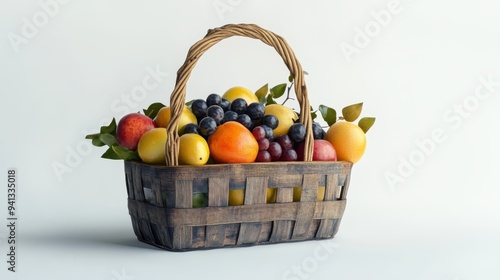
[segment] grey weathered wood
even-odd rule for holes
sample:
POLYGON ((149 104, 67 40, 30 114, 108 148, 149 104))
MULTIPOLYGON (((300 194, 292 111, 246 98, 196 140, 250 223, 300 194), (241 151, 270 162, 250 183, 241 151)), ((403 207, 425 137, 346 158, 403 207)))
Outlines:
POLYGON ((315 174, 304 174, 302 188, 301 199, 298 210, 296 222, 293 231, 292 235, 292 239, 297 240, 305 239, 306 238, 305 234, 309 228, 313 219, 314 215, 314 211, 316 207, 316 202, 317 198, 319 175, 315 174))
MULTIPOLYGON (((338 174, 332 174, 326 176, 325 193, 325 201, 331 201, 336 200, 336 193, 338 185, 338 174)), ((318 230, 316 234, 316 238, 329 238, 333 237, 334 228, 335 224, 335 219, 322 219, 319 226, 318 230)))
MULTIPOLYGON (((293 221, 289 220, 290 221, 282 220, 278 220, 273 222, 273 226, 270 241, 274 243, 289 240, 291 237, 293 221)), ((293 188, 278 188, 277 191, 276 203, 289 203, 293 202, 293 188)))
MULTIPOLYGON (((192 181, 188 180, 179 180, 175 182, 175 206, 177 209, 192 208, 192 200, 193 196, 192 189, 192 181)), ((192 228, 189 226, 184 226, 180 227, 173 228, 173 236, 172 240, 174 249, 190 248, 192 241, 192 228)))
MULTIPOLYGON (((345 199, 335 200, 335 185, 347 184, 352 164, 344 162, 278 163, 260 164, 210 165, 199 167, 184 166, 180 167, 163 167, 147 165, 135 162, 125 162, 126 168, 127 188, 133 190, 129 195, 129 211, 136 236, 142 241, 166 249, 176 251, 273 243, 303 240, 330 238, 335 235, 345 208, 345 199), (227 206, 228 189, 246 187, 243 181, 255 186, 245 195, 245 206, 227 206), (209 196, 209 208, 192 208, 192 195, 194 190, 206 190, 209 196), (267 186, 277 187, 277 202, 269 204, 265 203, 267 186), (302 202, 293 202, 293 186, 310 185, 309 189, 303 188, 302 202), (332 201, 316 202, 317 185, 325 183, 325 201, 334 196, 332 201), (144 192, 144 187, 151 189, 155 197, 151 204, 138 199, 144 192), (283 185, 270 185, 269 182, 287 184, 283 185), (165 194, 165 202, 159 197, 165 194), (298 182, 298 176, 304 177, 298 182), (292 230, 295 234, 292 239, 292 230)), ((348 193, 343 189, 341 195, 348 193)))
MULTIPOLYGON (((268 177, 247 177, 244 203, 245 205, 264 204, 266 203, 266 195, 268 184, 268 177)), ((255 244, 258 242, 262 226, 262 223, 258 222, 252 223, 242 223, 240 227, 240 232, 238 237, 237 244, 255 244)))
MULTIPOLYGON (((228 206, 229 180, 228 176, 223 178, 208 178, 208 206, 213 207, 228 206)), ((212 226, 206 226, 206 247, 223 247, 225 242, 225 225, 216 225, 212 226)))
MULTIPOLYGON (((248 223, 297 220, 298 213, 302 203, 297 202, 291 203, 284 203, 262 204, 222 207, 192 208, 181 209, 177 208, 161 208, 144 202, 140 202, 133 200, 129 200, 128 203, 130 214, 142 219, 148 220, 156 224, 166 224, 172 227, 214 225, 242 223, 248 223), (138 211, 137 208, 145 208, 145 210, 138 211)), ((311 219, 334 219, 339 218, 343 215, 346 203, 344 200, 316 202, 311 219)))
POLYGON ((141 167, 140 165, 133 165, 131 168, 132 179, 133 185, 133 190, 135 199, 139 201, 145 201, 143 186, 142 184, 141 167))

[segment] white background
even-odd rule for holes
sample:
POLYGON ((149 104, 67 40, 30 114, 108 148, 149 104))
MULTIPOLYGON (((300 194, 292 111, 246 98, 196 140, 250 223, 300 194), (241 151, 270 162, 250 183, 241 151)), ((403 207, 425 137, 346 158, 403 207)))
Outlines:
MULTIPOLYGON (((5 181, 7 168, 18 169, 18 273, 7 272, 6 187, 0 188, 1 243, 0 274, 2 279, 104 279, 358 279, 488 280, 500 278, 500 197, 498 167, 500 85, 494 82, 491 93, 482 86, 481 79, 500 81, 499 5, 497 1, 459 1, 401 0, 395 4, 398 8, 382 26, 374 20, 374 13, 388 9, 388 0, 364 1, 245 1, 241 0, 155 1, 67 1, 50 7, 48 16, 38 1, 3 0, 0 5, 0 105, 1 119, 0 171, 5 181), (207 30, 227 23, 255 23, 285 37, 308 74, 306 79, 312 105, 326 104, 340 110, 343 106, 364 101, 363 116, 377 116, 376 124, 367 135, 368 145, 364 158, 354 166, 346 211, 337 236, 332 241, 308 242, 184 253, 170 253, 142 244, 135 239, 128 214, 122 162, 99 159, 104 149, 89 148, 83 135, 96 131, 103 122, 143 108, 155 101, 167 103, 175 81, 175 73, 182 64, 189 47, 204 36, 207 30), (127 104, 125 100, 149 73, 147 69, 157 69, 164 73, 156 87, 127 104), (444 139, 424 155, 417 143, 429 142, 435 130, 441 131, 444 139), (348 44, 358 50, 346 56, 340 47, 348 44), (391 184, 386 178, 390 172, 404 181, 391 184), (358 30, 371 29, 370 37, 363 42, 358 30), (411 169, 398 170, 406 160, 413 162, 411 169), (36 30, 28 30, 26 21, 37 23, 36 30), (65 166, 64 172, 54 172, 54 166, 65 166), (484 95, 479 99, 474 94, 478 87, 484 95), (464 107, 462 115, 455 111, 459 106, 464 107)), ((287 80, 288 72, 273 49, 257 41, 244 38, 230 38, 209 50, 196 67, 188 84, 188 98, 203 98, 212 92, 222 93, 231 86, 242 85, 255 90, 268 81, 272 86, 287 80)))

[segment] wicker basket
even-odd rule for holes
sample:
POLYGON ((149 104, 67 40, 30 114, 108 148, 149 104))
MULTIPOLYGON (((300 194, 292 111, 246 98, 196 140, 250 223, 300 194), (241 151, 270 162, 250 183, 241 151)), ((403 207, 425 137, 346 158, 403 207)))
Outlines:
POLYGON ((239 24, 225 26, 209 30, 206 36, 191 47, 184 63, 178 72, 176 84, 170 100, 172 118, 167 131, 166 158, 167 166, 155 166, 132 161, 125 161, 125 168, 128 197, 128 206, 134 231, 139 240, 167 250, 176 251, 267 244, 333 238, 337 231, 346 205, 346 200, 352 164, 348 162, 312 162, 313 139, 311 125, 310 107, 302 69, 293 52, 283 38, 256 25, 239 24), (301 112, 299 121, 306 126, 305 153, 303 162, 281 162, 238 164, 210 164, 203 166, 178 166, 179 137, 177 133, 177 124, 185 102, 186 84, 191 72, 201 55, 212 46, 222 40, 232 36, 242 36, 257 39, 273 47, 283 59, 295 81, 295 89, 301 112), (245 189, 244 206, 228 206, 228 192, 234 189, 245 189), (193 208, 193 196, 196 192, 208 194, 208 207, 193 208), (266 203, 267 188, 276 188, 276 203, 266 203), (293 202, 293 187, 302 186, 301 202, 293 202), (325 201, 316 201, 319 186, 325 186, 325 201))

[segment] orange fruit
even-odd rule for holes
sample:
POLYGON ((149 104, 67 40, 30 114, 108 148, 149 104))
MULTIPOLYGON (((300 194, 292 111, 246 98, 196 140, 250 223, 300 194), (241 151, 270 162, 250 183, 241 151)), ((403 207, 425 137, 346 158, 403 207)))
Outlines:
POLYGON ((362 157, 364 153, 366 146, 366 136, 363 130, 357 125, 353 123, 344 121, 340 121, 333 124, 328 130, 324 138, 331 143, 334 147, 337 153, 337 160, 342 161, 348 161, 355 163, 359 161, 362 157))
POLYGON ((230 102, 234 101, 237 98, 243 98, 247 103, 248 104, 256 102, 260 102, 257 96, 250 90, 244 87, 238 86, 228 89, 222 96, 222 98, 226 99, 230 102))
POLYGON ((208 141, 211 156, 216 163, 249 163, 254 162, 258 154, 259 146, 254 136, 248 129, 238 122, 233 121, 229 121, 219 126, 218 126, 215 132, 209 136, 208 141))

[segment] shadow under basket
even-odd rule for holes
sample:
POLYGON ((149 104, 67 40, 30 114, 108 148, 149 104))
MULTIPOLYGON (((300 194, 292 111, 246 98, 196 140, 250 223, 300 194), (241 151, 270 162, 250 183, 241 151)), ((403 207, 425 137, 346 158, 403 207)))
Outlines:
POLYGON ((128 197, 128 206, 134 232, 140 241, 171 251, 189 251, 194 250, 279 243, 333 238, 337 232, 345 207, 352 163, 348 162, 286 162, 235 164, 213 164, 202 166, 157 166, 131 161, 125 161, 125 168, 128 197), (244 204, 239 206, 228 206, 229 190, 244 189, 244 204), (193 208, 193 196, 200 193, 206 195, 209 206, 193 208), (293 202, 293 187, 302 187, 300 202, 293 202), (275 188, 276 198, 272 203, 266 203, 268 188, 275 188), (324 201, 317 201, 318 188, 325 186, 324 201))

